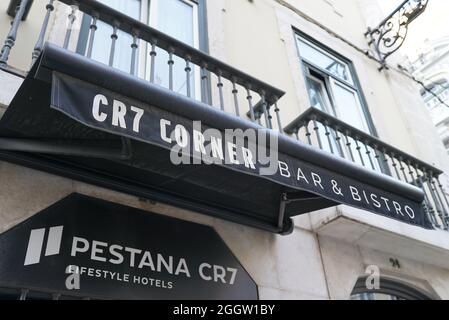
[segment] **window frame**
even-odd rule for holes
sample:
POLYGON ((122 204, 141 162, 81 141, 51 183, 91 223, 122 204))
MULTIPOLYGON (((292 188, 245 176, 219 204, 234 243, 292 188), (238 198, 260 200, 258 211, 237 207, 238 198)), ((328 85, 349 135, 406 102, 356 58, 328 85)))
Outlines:
MULTIPOLYGON (((331 93, 328 90, 328 84, 326 83, 326 79, 323 80, 317 77, 309 72, 311 70, 307 70, 307 73, 305 74, 305 78, 320 84, 320 91, 324 94, 325 94, 323 98, 324 100, 325 105, 323 107, 327 110, 322 110, 322 111, 334 114, 335 113, 335 109, 333 104, 330 98, 331 93)), ((307 82, 306 85, 307 90, 310 90, 310 86, 307 82)))
MULTIPOLYGON (((316 72, 321 73, 328 77, 346 85, 357 93, 357 96, 361 106, 361 110, 366 120, 367 128, 367 132, 373 136, 378 138, 378 134, 373 121, 356 71, 353 62, 347 58, 301 31, 295 28, 293 28, 294 41, 302 72, 304 76, 308 74, 306 67, 311 67, 316 72), (305 59, 301 55, 298 43, 298 39, 313 47, 313 48, 339 62, 347 66, 349 72, 352 77, 353 83, 346 81, 335 76, 327 70, 321 68, 312 62, 305 59)), ((331 102, 334 113, 331 115, 338 117, 338 113, 335 113, 336 108, 333 104, 335 100, 332 96, 332 93, 328 91, 328 94, 332 97, 331 102)), ((330 85, 328 82, 326 85, 330 85)))
MULTIPOLYGON (((342 65, 346 67, 348 72, 351 73, 351 78, 353 78, 350 68, 348 63, 331 54, 325 50, 321 47, 306 39, 297 33, 295 36, 296 41, 300 41, 304 43, 330 59, 334 60, 342 65)), ((330 72, 326 69, 324 69, 316 64, 312 61, 306 58, 301 55, 301 51, 299 47, 298 42, 296 42, 297 46, 298 54, 303 62, 305 62, 310 65, 326 74, 328 76, 334 78, 339 81, 343 82, 355 89, 354 84, 354 79, 352 79, 352 82, 346 80, 338 77, 334 74, 330 72)))

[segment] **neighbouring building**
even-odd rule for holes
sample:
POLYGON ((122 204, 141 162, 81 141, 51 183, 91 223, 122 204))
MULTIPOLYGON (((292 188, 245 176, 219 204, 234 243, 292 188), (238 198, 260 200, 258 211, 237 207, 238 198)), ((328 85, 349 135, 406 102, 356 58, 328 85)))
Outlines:
POLYGON ((407 60, 407 67, 413 75, 423 83, 426 89, 422 88, 421 93, 427 107, 431 114, 432 119, 435 125, 447 151, 449 152, 449 109, 448 105, 449 99, 449 36, 435 40, 426 42, 417 54, 419 58, 411 60, 407 60))
MULTIPOLYGON (((447 151, 420 96, 420 85, 394 67, 380 69, 365 33, 385 18, 375 0, 59 0, 9 0, 0 2, 0 35, 3 47, 0 57, 0 241, 0 298, 14 299, 449 299, 449 220, 447 151)), ((388 57, 387 64, 398 56, 388 57)))

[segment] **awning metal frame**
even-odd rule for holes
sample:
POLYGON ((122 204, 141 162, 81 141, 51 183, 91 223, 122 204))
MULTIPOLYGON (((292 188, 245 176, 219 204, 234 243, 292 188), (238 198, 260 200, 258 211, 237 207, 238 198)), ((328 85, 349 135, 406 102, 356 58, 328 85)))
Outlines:
POLYGON ((129 138, 121 138, 120 143, 109 142, 109 145, 103 141, 92 140, 88 141, 84 140, 62 139, 36 139, 22 138, 0 137, 0 150, 9 151, 14 151, 32 153, 38 153, 69 156, 75 156, 106 159, 127 160, 131 158, 132 154, 132 150, 131 143, 129 138))

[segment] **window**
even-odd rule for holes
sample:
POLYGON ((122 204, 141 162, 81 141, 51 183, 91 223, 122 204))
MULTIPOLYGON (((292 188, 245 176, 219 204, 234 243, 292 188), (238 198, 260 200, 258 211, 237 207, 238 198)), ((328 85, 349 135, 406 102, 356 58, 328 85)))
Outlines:
MULTIPOLYGON (((199 48, 198 19, 198 7, 197 3, 189 0, 152 0, 150 8, 150 25, 155 28, 195 48, 199 48)), ((173 91, 187 95, 185 69, 185 64, 184 60, 174 55, 173 76, 173 91)), ((167 62, 169 59, 168 53, 163 50, 158 49, 155 70, 155 83, 167 88, 169 87, 167 62)), ((200 75, 198 68, 194 68, 190 74, 192 86, 191 91, 191 96, 200 97, 199 89, 200 75)), ((146 74, 149 75, 149 65, 147 65, 147 70, 146 74)), ((148 49, 148 57, 149 55, 149 47, 148 49)))
MULTIPOLYGON (((191 0, 98 0, 101 2, 135 19, 145 23, 195 48, 199 48, 198 2, 191 0)), ((109 65, 110 44, 113 27, 98 20, 93 45, 91 58, 109 65)), ((129 73, 131 66, 131 44, 133 40, 131 35, 119 30, 117 34, 118 38, 116 43, 113 67, 129 73)), ((138 58, 136 66, 139 77, 149 80, 150 76, 150 54, 151 48, 150 44, 140 41, 138 58)), ((155 83, 168 88, 168 53, 158 48, 155 69, 155 83)), ((174 91, 186 95, 187 93, 185 74, 185 63, 181 58, 174 56, 174 91)), ((93 18, 84 14, 77 49, 78 53, 85 55, 89 38, 89 27, 93 18)), ((191 97, 197 97, 201 96, 199 81, 199 70, 193 69, 191 75, 191 97)))
POLYGON ((380 278, 379 289, 368 290, 366 286, 366 277, 360 277, 357 282, 350 297, 351 300, 430 300, 432 299, 431 295, 406 283, 382 277, 380 278))
MULTIPOLYGON (((102 63, 109 64, 110 49, 111 41, 111 35, 113 32, 113 27, 101 21, 98 21, 92 48, 92 54, 91 58, 102 63)), ((130 46, 133 40, 131 35, 118 30, 117 35, 118 36, 116 44, 113 65, 112 66, 125 72, 130 72, 131 64, 131 48, 130 46)), ((137 20, 144 20, 144 0, 100 0, 98 1, 137 20)), ((80 35, 77 48, 77 52, 84 55, 86 54, 89 32, 89 27, 93 18, 84 14, 82 22, 80 35)))
POLYGON ((405 299, 398 297, 394 295, 387 294, 381 293, 361 293, 359 294, 355 294, 351 296, 351 300, 405 300, 405 299))
POLYGON ((327 112, 353 126, 368 133, 371 133, 369 121, 366 110, 363 108, 360 97, 360 89, 356 86, 353 73, 348 63, 336 57, 320 48, 314 44, 298 35, 296 35, 298 49, 304 72, 308 89, 310 101, 313 106, 327 112), (320 97, 317 101, 318 95, 320 97))
MULTIPOLYGON (((370 134, 374 134, 373 129, 367 110, 362 103, 361 92, 357 85, 354 72, 348 62, 341 58, 327 51, 301 36, 297 34, 295 35, 299 55, 303 70, 309 99, 311 106, 319 109, 337 118, 358 129, 370 134)), ((335 145, 333 150, 337 150, 347 156, 347 150, 342 150, 335 145)), ((365 163, 369 163, 368 155, 363 154, 365 163)), ((380 165, 376 162, 375 164, 376 170, 380 171, 380 165)), ((322 133, 326 131, 322 128, 319 128, 322 133)), ((326 145, 322 147, 330 149, 330 147, 326 145)), ((356 141, 350 141, 354 146, 356 141)), ((361 163, 360 158, 355 160, 361 163)), ((325 139, 324 135, 321 139, 325 139)))
POLYGON ((449 83, 447 79, 440 79, 433 82, 427 86, 427 90, 423 89, 421 90, 421 94, 428 108, 432 109, 441 105, 441 101, 445 102, 448 98, 449 94, 449 83))

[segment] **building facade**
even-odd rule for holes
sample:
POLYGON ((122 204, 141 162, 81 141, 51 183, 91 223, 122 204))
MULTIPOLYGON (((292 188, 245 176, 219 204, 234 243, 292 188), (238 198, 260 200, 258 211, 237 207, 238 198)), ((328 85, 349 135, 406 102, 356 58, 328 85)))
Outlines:
MULTIPOLYGON (((0 3, 0 36, 6 40, 0 61, 0 107, 6 129, 1 129, 2 143, 0 175, 4 185, 0 194, 0 231, 5 237, 27 223, 37 213, 75 193, 158 214, 212 227, 257 286, 257 299, 449 299, 449 208, 447 199, 449 163, 446 150, 420 96, 420 88, 412 79, 394 68, 379 71, 379 63, 365 53, 371 50, 364 33, 384 18, 375 0, 323 0, 313 1, 277 0, 172 0, 32 1, 8 16, 8 8, 17 6, 18 1, 11 0, 0 3), (72 108, 92 88, 75 81, 91 79, 100 95, 92 112, 98 121, 111 122, 108 134, 115 134, 126 127, 124 109, 133 101, 147 99, 197 120, 206 104, 213 110, 208 124, 235 123, 234 128, 266 127, 280 136, 279 149, 317 168, 325 168, 360 183, 359 189, 348 179, 348 199, 340 200, 324 192, 324 174, 287 171, 287 160, 279 162, 280 183, 253 180, 255 175, 236 176, 234 181, 226 181, 226 176, 234 177, 234 171, 222 168, 216 172, 201 165, 194 175, 182 180, 186 167, 170 173, 172 181, 153 186, 167 169, 162 163, 170 160, 154 150, 139 149, 134 140, 143 141, 144 137, 130 134, 122 137, 121 152, 126 153, 127 141, 132 140, 133 155, 119 154, 124 158, 106 163, 91 160, 106 158, 101 148, 112 139, 46 114, 36 104, 62 108, 53 87, 51 97, 43 97, 44 86, 38 80, 48 77, 48 82, 76 93, 67 95, 72 108), (421 205, 419 212, 406 205, 363 192, 371 189, 394 193, 404 199, 416 198, 421 205), (294 176, 311 186, 297 187, 309 193, 288 199, 286 175, 294 176), (65 139, 76 138, 103 139, 101 144, 60 143, 54 139, 56 133, 65 139), (260 218, 258 214, 272 209, 280 214, 273 220, 260 218), (120 90, 120 96, 112 103, 108 93, 120 90), (409 222, 419 216, 426 222, 419 226, 409 222), (153 167, 151 176, 137 169, 153 167), (120 167, 122 160, 127 161, 127 170, 120 167), (376 214, 382 208, 392 214, 376 214), (105 110, 113 110, 118 114, 109 116, 105 110)), ((90 297, 89 293, 65 290, 57 291, 51 286, 27 285, 25 280, 14 286, 3 278, 0 284, 3 297, 39 298, 67 296, 90 297)), ((141 135, 151 127, 139 127, 137 117, 127 125, 141 135)), ((23 251, 38 242, 25 239, 23 251)), ((119 292, 123 282, 117 282, 111 290, 119 292)), ((122 230, 129 237, 142 231, 122 230)), ((124 291, 122 299, 133 297, 124 291)), ((110 298, 106 293, 97 298, 110 298)))

